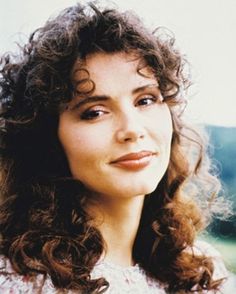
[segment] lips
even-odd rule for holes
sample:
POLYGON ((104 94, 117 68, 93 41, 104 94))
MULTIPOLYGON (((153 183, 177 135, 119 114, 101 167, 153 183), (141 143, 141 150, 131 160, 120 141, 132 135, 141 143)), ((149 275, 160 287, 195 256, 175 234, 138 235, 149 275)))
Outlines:
POLYGON ((140 151, 142 152, 134 153, 130 153, 120 157, 110 163, 118 167, 131 170, 139 170, 144 168, 150 164, 153 158, 156 154, 155 152, 149 151, 140 151))

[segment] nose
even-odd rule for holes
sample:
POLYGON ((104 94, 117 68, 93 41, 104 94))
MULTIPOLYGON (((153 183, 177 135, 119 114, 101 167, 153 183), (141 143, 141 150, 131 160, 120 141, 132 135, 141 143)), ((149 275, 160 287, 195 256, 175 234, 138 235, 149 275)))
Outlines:
POLYGON ((145 137, 145 128, 142 122, 142 120, 137 113, 133 113, 135 112, 131 110, 124 112, 120 115, 119 121, 116 128, 116 138, 119 143, 132 142, 134 142, 145 137))

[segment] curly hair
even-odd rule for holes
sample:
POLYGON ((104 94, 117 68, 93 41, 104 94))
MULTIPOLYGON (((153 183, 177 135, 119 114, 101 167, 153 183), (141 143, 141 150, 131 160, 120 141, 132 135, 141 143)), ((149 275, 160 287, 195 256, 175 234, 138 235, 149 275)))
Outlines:
POLYGON ((84 293, 103 293, 110 284, 103 278, 91 280, 90 273, 103 252, 104 242, 100 232, 90 224, 92 218, 86 211, 85 207, 87 191, 79 181, 72 178, 64 152, 57 137, 58 119, 60 113, 73 97, 75 91, 71 76, 73 65, 79 60, 83 61, 88 55, 100 52, 108 53, 135 52, 143 62, 153 70, 165 102, 169 105, 173 122, 173 132, 171 154, 168 168, 164 176, 153 193, 146 195, 139 228, 133 250, 134 260, 144 269, 146 273, 165 285, 169 291, 184 291, 217 289, 222 280, 214 281, 212 277, 214 268, 211 257, 197 256, 185 249, 193 247, 196 235, 205 228, 210 211, 209 205, 218 191, 219 181, 211 174, 205 140, 184 122, 182 115, 186 103, 184 94, 190 83, 184 71, 187 62, 174 46, 174 38, 161 36, 158 29, 153 32, 147 30, 137 16, 130 12, 120 12, 116 9, 100 9, 92 4, 85 6, 78 4, 65 10, 33 33, 17 58, 7 55, 1 58, 1 101, 0 128, 1 200, 0 213, 1 253, 9 258, 13 267, 19 274, 36 276, 39 272, 50 276, 55 288, 62 289, 80 290, 84 293), (201 203, 208 207, 204 211, 201 203))

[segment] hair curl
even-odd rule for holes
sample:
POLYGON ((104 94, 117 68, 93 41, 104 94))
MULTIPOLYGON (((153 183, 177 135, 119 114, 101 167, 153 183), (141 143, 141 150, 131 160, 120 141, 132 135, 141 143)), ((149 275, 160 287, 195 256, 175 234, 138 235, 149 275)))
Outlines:
POLYGON ((85 206, 87 192, 81 183, 71 178, 69 167, 57 136, 58 116, 68 102, 73 98, 74 88, 71 78, 72 66, 79 60, 83 61, 88 55, 98 52, 112 53, 121 52, 135 52, 145 64, 151 67, 159 83, 161 92, 171 111, 173 122, 172 148, 169 166, 163 178, 154 192, 146 196, 140 224, 133 250, 134 259, 150 275, 167 286, 169 291, 190 291, 194 288, 200 290, 217 289, 221 281, 212 281, 213 265, 211 258, 194 255, 185 249, 192 247, 197 233, 205 227, 207 218, 202 216, 202 211, 194 198, 202 196, 207 201, 211 200, 212 191, 209 187, 218 187, 218 180, 210 174, 204 139, 182 121, 182 113, 185 103, 183 94, 189 84, 189 79, 184 74, 185 59, 174 47, 174 38, 161 38, 158 30, 152 33, 144 28, 141 21, 130 12, 122 13, 114 9, 99 9, 92 4, 85 7, 79 4, 65 10, 55 18, 50 20, 30 36, 28 44, 22 48, 22 54, 15 60, 8 55, 1 59, 1 98, 0 133, 1 195, 2 203, 0 207, 1 252, 10 259, 14 269, 19 273, 35 275, 39 273, 48 274, 56 288, 71 289, 79 289, 84 293, 101 293, 109 285, 104 278, 93 280, 89 277, 91 271, 103 252, 104 244, 100 232, 90 225, 91 217, 86 213, 85 206), (204 178, 205 184, 199 188, 199 184, 204 178), (191 189, 186 189, 191 182, 191 189))

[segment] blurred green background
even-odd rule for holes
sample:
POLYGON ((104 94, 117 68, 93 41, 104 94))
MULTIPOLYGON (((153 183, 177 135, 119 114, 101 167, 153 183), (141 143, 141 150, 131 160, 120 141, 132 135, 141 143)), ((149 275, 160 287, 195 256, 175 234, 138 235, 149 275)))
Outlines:
POLYGON ((236 127, 227 127, 207 126, 206 128, 210 136, 210 142, 213 146, 212 155, 214 161, 218 168, 223 186, 225 197, 232 201, 233 215, 228 220, 224 220, 215 219, 208 229, 208 234, 204 238, 216 248, 220 251, 230 272, 236 273, 236 127))

